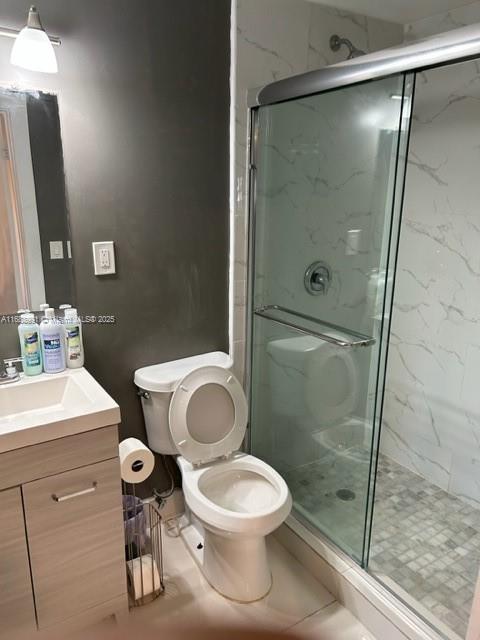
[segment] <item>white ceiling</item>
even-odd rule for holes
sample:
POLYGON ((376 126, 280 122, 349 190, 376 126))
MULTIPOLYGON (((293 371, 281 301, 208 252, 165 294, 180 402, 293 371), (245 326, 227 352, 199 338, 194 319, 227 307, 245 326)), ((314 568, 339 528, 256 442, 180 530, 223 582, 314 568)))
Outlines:
POLYGON ((341 9, 403 24, 411 22, 465 5, 472 4, 472 0, 309 0, 311 1, 341 9))

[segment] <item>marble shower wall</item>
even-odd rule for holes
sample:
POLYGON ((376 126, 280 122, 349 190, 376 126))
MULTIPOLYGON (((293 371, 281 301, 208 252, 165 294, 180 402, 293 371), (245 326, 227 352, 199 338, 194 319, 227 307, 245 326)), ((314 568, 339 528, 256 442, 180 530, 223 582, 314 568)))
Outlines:
POLYGON ((405 25, 405 41, 408 42, 431 36, 475 23, 480 22, 480 2, 473 2, 473 3, 431 16, 415 22, 405 25))
POLYGON ((382 451, 401 464, 418 473, 448 492, 478 504, 480 500, 480 230, 480 150, 480 63, 473 61, 428 71, 417 78, 396 284, 381 447, 382 451))
POLYGON ((273 81, 346 59, 346 51, 332 52, 329 47, 329 38, 334 33, 350 38, 356 46, 366 51, 373 51, 400 43, 403 39, 403 29, 399 25, 351 13, 336 10, 301 0, 237 0, 236 5, 236 89, 235 112, 235 184, 233 292, 234 296, 232 343, 231 348, 234 358, 236 374, 241 378, 244 371, 247 257, 247 212, 247 93, 249 89, 259 87, 273 81))

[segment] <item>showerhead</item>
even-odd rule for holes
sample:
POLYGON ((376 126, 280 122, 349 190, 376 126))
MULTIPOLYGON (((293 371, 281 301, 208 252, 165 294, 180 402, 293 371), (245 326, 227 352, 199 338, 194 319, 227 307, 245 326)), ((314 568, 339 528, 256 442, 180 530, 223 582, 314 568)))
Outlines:
POLYGON ((330 46, 331 50, 337 52, 344 44, 349 50, 349 54, 347 57, 347 59, 355 58, 365 54, 365 52, 357 48, 350 40, 346 38, 342 38, 336 34, 333 34, 330 39, 330 46))

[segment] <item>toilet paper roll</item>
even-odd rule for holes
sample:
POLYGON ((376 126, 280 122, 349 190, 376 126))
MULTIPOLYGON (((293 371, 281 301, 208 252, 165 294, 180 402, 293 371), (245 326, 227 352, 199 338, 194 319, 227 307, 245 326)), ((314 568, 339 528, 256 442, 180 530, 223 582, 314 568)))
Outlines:
POLYGON ((126 562, 127 570, 129 590, 135 601, 144 596, 148 595, 161 589, 161 584, 158 569, 150 553, 126 562))
POLYGON ((155 462, 153 454, 141 441, 135 438, 128 438, 119 443, 119 452, 121 472, 121 477, 125 482, 134 484, 143 482, 150 476, 153 470, 155 462))

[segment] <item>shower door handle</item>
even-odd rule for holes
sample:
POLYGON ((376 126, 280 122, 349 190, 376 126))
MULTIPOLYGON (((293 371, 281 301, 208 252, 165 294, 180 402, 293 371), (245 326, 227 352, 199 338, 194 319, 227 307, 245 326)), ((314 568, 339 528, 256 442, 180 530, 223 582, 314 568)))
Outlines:
POLYGON ((341 348, 366 347, 374 345, 376 341, 375 337, 370 337, 338 326, 331 323, 322 321, 310 316, 286 308, 279 305, 267 305, 255 309, 254 314, 258 316, 266 318, 278 324, 285 326, 305 335, 310 335, 341 348), (309 322, 321 327, 327 327, 335 331, 346 335, 349 339, 344 339, 330 334, 315 328, 307 328, 300 323, 297 319, 309 322), (294 320, 277 317, 282 314, 288 316, 293 316, 294 320))

